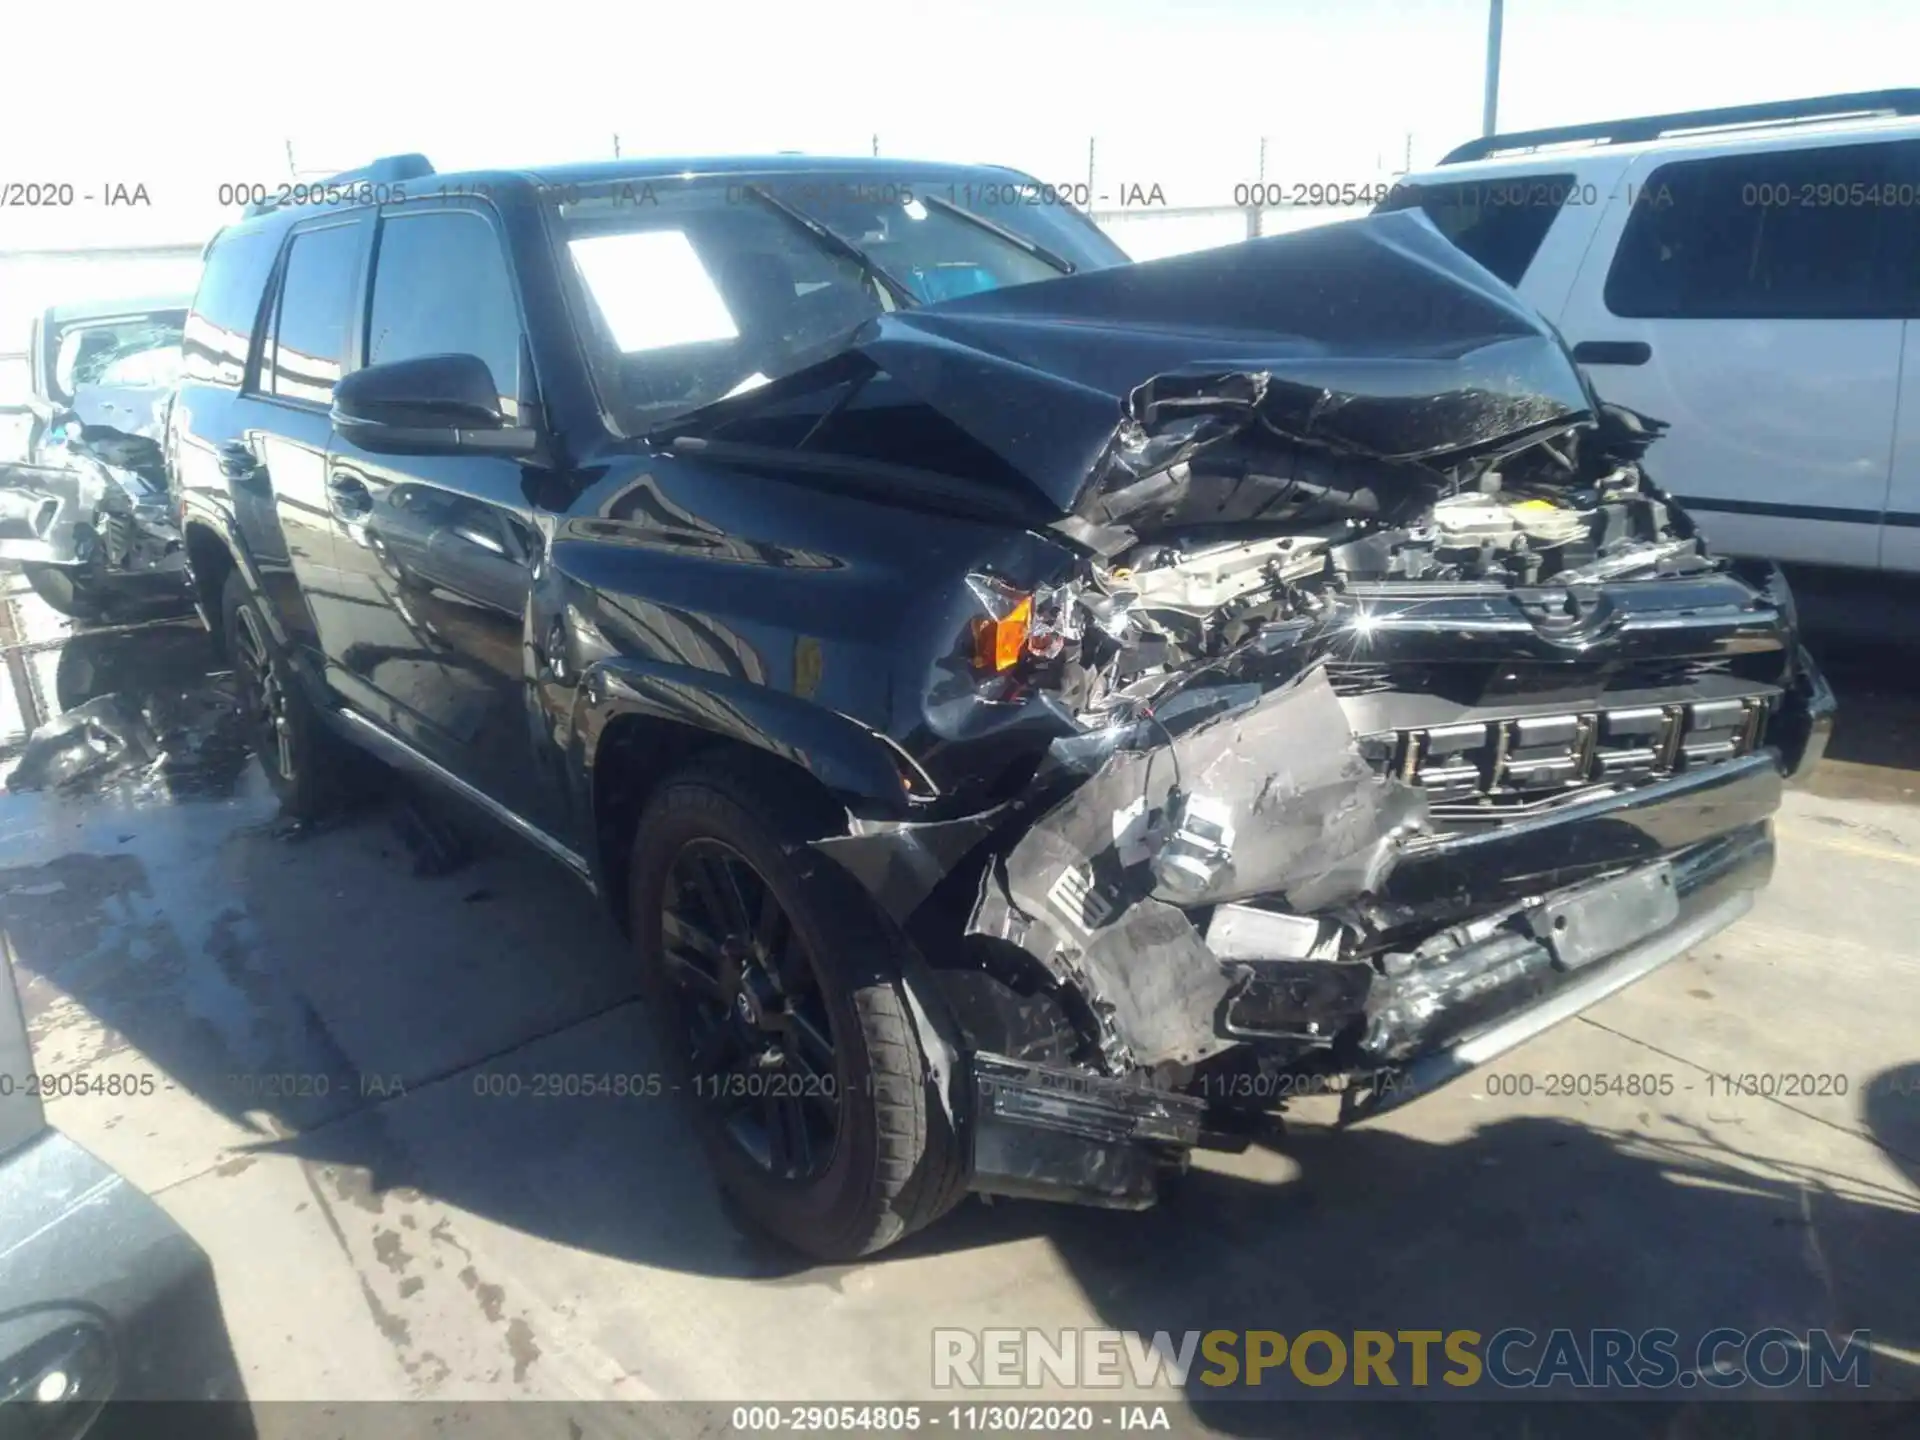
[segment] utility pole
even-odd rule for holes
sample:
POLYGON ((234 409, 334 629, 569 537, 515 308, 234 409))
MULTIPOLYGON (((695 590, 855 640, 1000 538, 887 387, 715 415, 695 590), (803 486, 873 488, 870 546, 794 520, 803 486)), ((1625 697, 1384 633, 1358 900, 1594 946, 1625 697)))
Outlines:
POLYGON ((1247 217, 1247 239, 1261 238, 1263 232, 1263 206, 1265 199, 1265 186, 1268 144, 1268 137, 1261 135, 1259 144, 1256 190, 1253 196, 1254 203, 1249 209, 1247 217))
POLYGON ((1496 134, 1499 78, 1502 37, 1503 0, 1489 0, 1489 9, 1483 116, 1483 136, 1496 134))

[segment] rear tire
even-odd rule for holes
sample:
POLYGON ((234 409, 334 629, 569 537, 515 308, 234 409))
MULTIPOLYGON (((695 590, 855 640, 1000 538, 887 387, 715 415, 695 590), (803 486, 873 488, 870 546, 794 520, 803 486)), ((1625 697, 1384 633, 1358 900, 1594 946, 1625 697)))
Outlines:
POLYGON ((946 1213, 965 1193, 965 1156, 931 1078, 894 958, 899 941, 852 878, 808 849, 805 841, 829 833, 838 817, 789 778, 739 761, 698 763, 663 782, 639 822, 629 880, 631 932, 654 1013, 719 1183, 741 1212, 779 1239, 817 1260, 847 1261, 884 1249, 946 1213), (823 1150, 824 1113, 811 1090, 786 1123, 769 1104, 764 1146, 751 1143, 753 1119, 737 1085, 786 1086, 831 1072, 835 1104, 830 1147, 823 1150), (711 946, 724 921, 701 922, 698 901, 725 888, 741 921, 711 946), (713 1058, 730 1046, 753 1058, 724 1066, 713 1058))
POLYGON ((224 633, 251 741, 285 813, 298 820, 314 820, 333 811, 347 792, 347 776, 360 757, 326 728, 267 625, 259 602, 237 569, 228 573, 222 592, 224 633))

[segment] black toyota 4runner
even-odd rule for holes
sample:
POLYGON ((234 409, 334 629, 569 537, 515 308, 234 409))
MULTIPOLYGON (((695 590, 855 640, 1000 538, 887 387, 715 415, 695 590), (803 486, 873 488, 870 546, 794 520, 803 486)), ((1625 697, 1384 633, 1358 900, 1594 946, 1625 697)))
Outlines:
POLYGON ((1139 1207, 1197 1146, 1243 1146, 1285 1095, 1324 1086, 1357 1120, 1499 1054, 1686 950, 1739 916, 1768 876, 1781 783, 1818 758, 1833 703, 1795 638, 1791 599, 1777 572, 1714 558, 1641 467, 1658 425, 1598 403, 1549 326, 1415 214, 1395 214, 1139 265, 1028 178, 1003 170, 798 158, 617 164, 442 177, 415 155, 311 188, 316 204, 253 211, 211 242, 168 441, 198 597, 246 685, 266 767, 290 810, 321 808, 353 745, 440 782, 575 870, 626 925, 722 1183, 769 1230, 821 1257, 869 1253, 935 1218, 967 1189, 1139 1207))

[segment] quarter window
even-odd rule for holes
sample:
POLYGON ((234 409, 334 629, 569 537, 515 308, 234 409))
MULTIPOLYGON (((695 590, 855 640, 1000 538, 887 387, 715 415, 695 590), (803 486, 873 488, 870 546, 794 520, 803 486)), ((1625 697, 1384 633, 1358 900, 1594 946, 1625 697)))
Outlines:
POLYGON ((297 233, 292 241, 284 271, 273 350, 265 365, 265 387, 279 397, 326 405, 342 372, 360 265, 362 225, 346 224, 297 233))
POLYGON ((1901 316, 1910 310, 1911 247, 1920 210, 1912 144, 1879 143, 1746 154, 1670 163, 1654 170, 1630 195, 1632 208, 1606 282, 1605 304, 1616 315, 1655 318, 1864 318, 1901 316))
POLYGON ((209 254, 184 332, 184 367, 190 380, 236 388, 242 383, 253 333, 277 250, 268 235, 257 231, 228 235, 216 241, 209 254))

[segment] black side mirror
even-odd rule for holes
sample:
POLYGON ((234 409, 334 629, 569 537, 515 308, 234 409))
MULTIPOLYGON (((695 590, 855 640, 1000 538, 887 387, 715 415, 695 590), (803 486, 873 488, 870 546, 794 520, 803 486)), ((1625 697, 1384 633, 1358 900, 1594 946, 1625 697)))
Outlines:
POLYGON ((508 425, 501 411, 495 382, 485 362, 470 354, 435 354, 369 366, 342 378, 334 388, 331 418, 337 432, 368 452, 400 454, 470 453, 529 454, 538 447, 535 430, 508 425))

